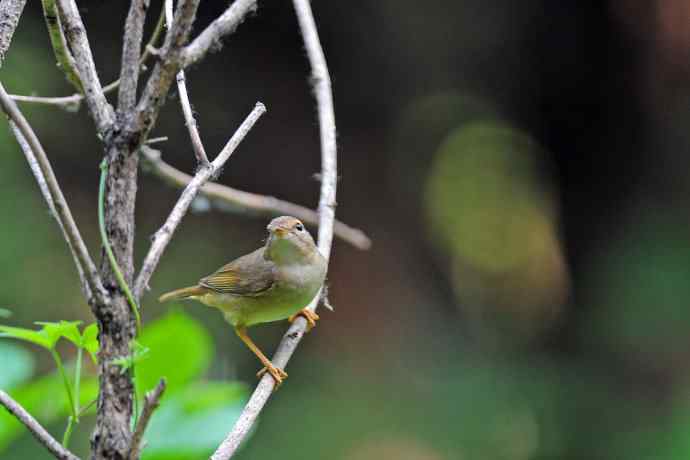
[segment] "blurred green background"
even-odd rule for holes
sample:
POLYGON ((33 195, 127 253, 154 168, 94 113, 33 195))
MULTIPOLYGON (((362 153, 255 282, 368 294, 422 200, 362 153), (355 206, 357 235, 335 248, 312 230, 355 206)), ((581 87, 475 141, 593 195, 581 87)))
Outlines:
MULTIPOLYGON (((690 335, 690 32, 690 5, 684 0, 577 2, 486 0, 314 2, 313 6, 332 75, 339 135, 339 218, 368 232, 375 246, 365 253, 337 241, 329 274, 334 313, 325 312, 290 364, 288 382, 275 394, 238 459, 442 460, 463 459, 685 459, 690 457, 690 335)), ((200 206, 182 222, 142 303, 150 354, 138 367, 140 391, 149 390, 163 374, 172 384, 150 427, 146 459, 204 459, 229 429, 254 383, 258 364, 217 312, 194 303, 172 307, 155 302, 160 293, 190 283, 260 244, 268 220, 200 206)), ((258 99, 269 109, 227 165, 220 182, 315 207, 318 198, 319 142, 307 64, 290 2, 260 2, 260 8, 218 52, 188 72, 188 85, 208 153, 217 152, 258 99)), ((0 175, 0 306, 14 314, 1 323, 31 328, 34 321, 91 320, 68 252, 8 129, 3 127, 0 175)), ((47 151, 92 252, 97 253, 96 200, 100 147, 85 109, 73 115, 53 108, 22 105, 47 151)), ((0 386, 25 404, 59 438, 67 416, 63 391, 48 353, 4 338, 0 343, 0 386)), ((72 91, 54 64, 38 1, 28 3, 0 77, 10 93, 65 96, 72 91)), ((79 1, 103 82, 116 79, 127 2, 79 1)), ((144 171, 141 175, 137 207, 138 261, 179 194, 144 171)), ((160 147, 165 160, 190 173, 194 161, 174 90, 152 136, 170 136, 160 147)), ((3 413, 0 419, 0 457, 9 460, 50 458, 26 432, 3 413)), ((254 328, 252 334, 267 351, 275 349, 286 324, 254 328)), ((71 445, 77 454, 86 455, 93 416, 85 417, 71 445)), ((228 2, 203 2, 195 31, 217 16, 228 2)), ((87 358, 84 403, 95 393, 94 368, 87 358)), ((70 366, 75 348, 63 342, 57 347, 70 366)), ((147 30, 151 29, 161 3, 152 1, 147 30)))

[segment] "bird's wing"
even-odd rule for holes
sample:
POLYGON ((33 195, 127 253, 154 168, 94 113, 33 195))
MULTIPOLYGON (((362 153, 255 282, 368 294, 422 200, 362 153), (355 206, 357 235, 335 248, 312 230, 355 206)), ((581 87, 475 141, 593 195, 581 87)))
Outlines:
POLYGON ((260 248, 255 251, 239 258, 222 267, 212 274, 205 277, 200 280, 199 285, 203 286, 219 293, 225 293, 243 296, 255 296, 271 288, 274 282, 274 264, 264 258, 264 248, 260 248))

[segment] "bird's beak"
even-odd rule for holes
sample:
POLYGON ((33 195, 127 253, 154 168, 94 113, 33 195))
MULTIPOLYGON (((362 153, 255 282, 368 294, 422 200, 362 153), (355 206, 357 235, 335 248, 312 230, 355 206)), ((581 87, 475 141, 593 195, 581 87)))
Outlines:
POLYGON ((284 237, 288 232, 288 230, 283 227, 270 225, 267 228, 269 232, 273 233, 274 234, 279 237, 284 237))

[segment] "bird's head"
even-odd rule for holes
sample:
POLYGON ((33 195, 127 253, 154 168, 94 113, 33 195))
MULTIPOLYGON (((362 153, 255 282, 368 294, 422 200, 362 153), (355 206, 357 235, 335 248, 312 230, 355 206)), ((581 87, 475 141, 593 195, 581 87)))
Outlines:
POLYGON ((269 234, 267 245, 266 256, 271 260, 279 264, 287 264, 311 261, 314 256, 319 252, 312 237, 301 221, 294 217, 288 216, 281 216, 272 220, 267 227, 269 234))

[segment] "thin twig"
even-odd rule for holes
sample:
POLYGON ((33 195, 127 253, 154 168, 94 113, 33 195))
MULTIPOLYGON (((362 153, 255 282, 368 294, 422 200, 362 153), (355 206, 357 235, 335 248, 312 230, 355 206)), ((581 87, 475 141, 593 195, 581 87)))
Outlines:
POLYGON ((50 40, 57 63, 65 75, 66 79, 81 93, 82 89, 74 59, 69 50, 67 45, 57 7, 55 0, 42 0, 43 12, 44 18, 48 31, 50 40))
POLYGON ((57 458, 61 460, 79 460, 79 458, 66 449, 43 428, 38 421, 4 391, 0 390, 0 403, 6 408, 8 412, 14 416, 23 424, 24 424, 37 440, 42 444, 57 458))
MULTIPOLYGON (((78 111, 81 103, 84 99, 84 95, 79 92, 69 96, 55 97, 30 96, 22 95, 9 95, 14 101, 21 102, 57 106, 65 110, 74 112, 78 111)), ((162 8, 158 21, 144 50, 139 61, 140 70, 145 69, 148 58, 152 55, 151 50, 157 43, 163 29, 164 21, 164 11, 162 8)), ((118 79, 103 87, 104 94, 110 94, 118 88, 120 84, 120 80, 118 79)))
POLYGON ((120 80, 120 87, 118 97, 118 116, 122 117, 129 114, 136 103, 137 89, 139 73, 139 67, 138 63, 141 55, 141 46, 143 38, 143 32, 148 6, 148 1, 144 0, 133 0, 131 2, 125 25, 121 64, 120 80))
MULTIPOLYGON (((226 210, 271 217, 281 215, 290 215, 298 218, 308 225, 318 225, 318 214, 312 209, 273 197, 248 192, 213 182, 206 182, 198 192, 214 202, 218 203, 218 207, 226 210)), ((141 152, 146 164, 151 167, 151 172, 167 183, 177 188, 184 188, 193 178, 162 160, 159 152, 153 149, 142 147, 141 152)), ((361 230, 350 226, 336 219, 334 229, 335 236, 361 250, 368 250, 371 246, 371 239, 361 230)))
POLYGON ((159 112, 164 102, 175 74, 182 68, 180 56, 190 34, 200 0, 181 0, 178 4, 172 23, 168 29, 160 53, 160 57, 149 77, 137 107, 136 114, 133 121, 134 125, 129 130, 142 133, 142 139, 146 138, 148 133, 155 123, 159 112))
POLYGON ((19 95, 13 94, 10 95, 11 99, 18 102, 39 104, 44 105, 58 106, 59 107, 70 112, 76 112, 79 108, 81 103, 84 99, 83 94, 74 94, 70 96, 50 97, 19 95))
POLYGON ((80 80, 82 84, 86 101, 96 125, 98 133, 102 138, 106 136, 114 121, 114 112, 107 100, 100 82, 84 25, 78 10, 75 0, 58 0, 62 20, 65 30, 65 35, 76 62, 80 80))
POLYGON ((183 68, 195 63, 202 59, 210 50, 219 50, 222 38, 234 32, 249 14, 255 12, 257 8, 257 0, 236 0, 222 15, 215 20, 190 43, 185 49, 183 53, 183 68))
POLYGON ((168 136, 159 136, 161 137, 148 138, 145 143, 148 146, 158 143, 168 142, 169 138, 168 136))
POLYGON ((260 117, 265 113, 266 108, 262 103, 258 102, 255 107, 236 131, 216 158, 206 167, 201 168, 187 185, 164 224, 155 234, 150 248, 145 258, 135 284, 134 293, 136 299, 140 298, 158 264, 161 256, 176 229, 202 186, 217 173, 221 170, 223 166, 260 117))
MULTIPOLYGON (((319 228, 318 247, 324 257, 329 260, 332 242, 336 201, 337 171, 337 157, 335 120, 329 73, 311 9, 309 0, 293 0, 305 46, 311 67, 313 89, 317 103, 320 129, 322 168, 322 177, 319 206, 319 228)), ((273 391, 275 384, 274 380, 267 372, 262 378, 231 431, 212 456, 211 460, 226 460, 232 457, 254 424, 273 391)), ((303 317, 299 316, 285 334, 272 360, 277 367, 284 368, 300 342, 306 329, 307 323, 303 317)), ((313 311, 317 306, 320 294, 307 306, 313 311)))
MULTIPOLYGON (((209 161, 199 133, 197 123, 192 110, 186 86, 186 78, 184 70, 180 70, 177 74, 176 78, 180 102, 181 107, 192 145, 198 163, 205 166, 209 161)), ((164 6, 166 18, 166 23, 170 28, 173 18, 173 7, 172 0, 165 0, 164 6)))
POLYGON ((154 411, 158 408, 162 396, 166 389, 166 379, 161 379, 156 387, 145 395, 144 404, 140 418, 133 433, 129 451, 128 460, 136 460, 139 458, 141 450, 143 437, 154 411))
POLYGON ((104 288, 99 275, 81 235, 55 176, 47 156, 35 133, 14 102, 10 99, 1 83, 0 86, 0 105, 9 118, 16 124, 33 152, 43 174, 55 208, 59 221, 64 226, 67 243, 80 265, 92 294, 101 300, 102 304, 107 304, 107 294, 104 288))
POLYGON ((219 44, 223 37, 232 33, 243 22, 247 15, 256 10, 256 0, 236 0, 219 18, 214 21, 189 45, 183 46, 189 35, 189 29, 198 5, 198 0, 181 1, 176 10, 172 25, 166 36, 166 40, 161 50, 161 58, 152 72, 137 107, 136 127, 144 132, 144 138, 155 122, 173 79, 177 72, 197 61, 206 54, 211 46, 219 44))

